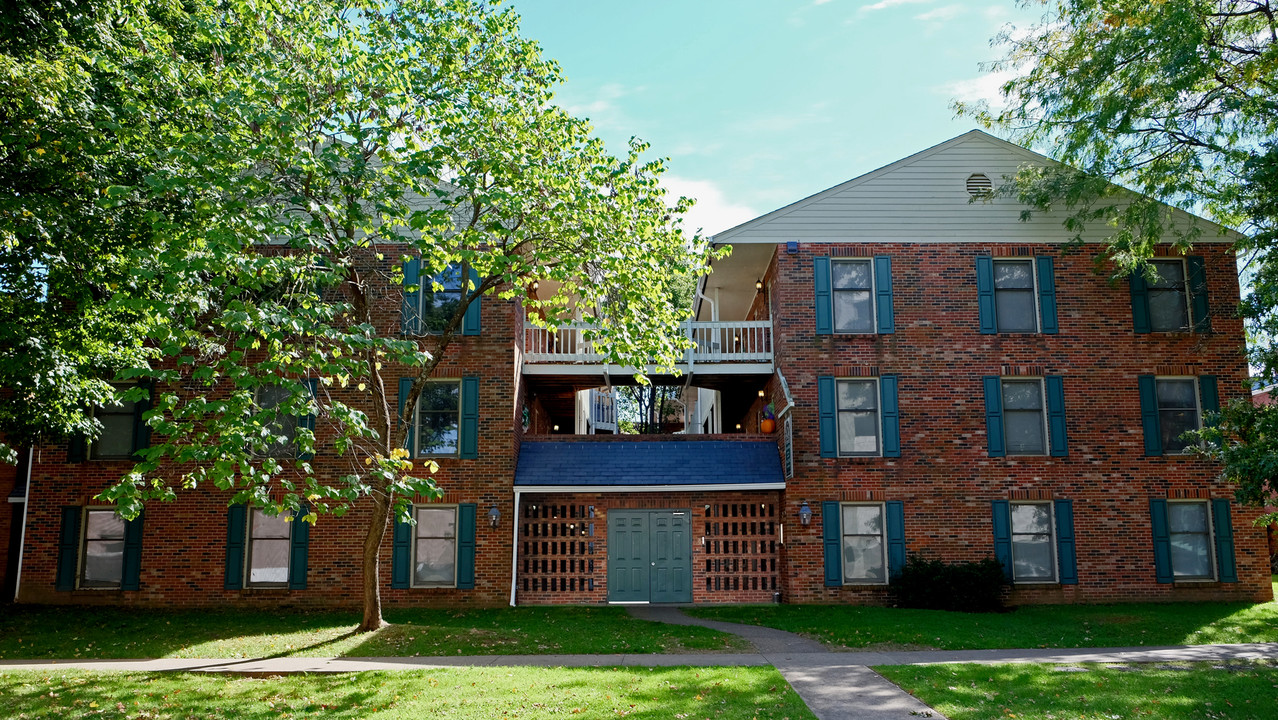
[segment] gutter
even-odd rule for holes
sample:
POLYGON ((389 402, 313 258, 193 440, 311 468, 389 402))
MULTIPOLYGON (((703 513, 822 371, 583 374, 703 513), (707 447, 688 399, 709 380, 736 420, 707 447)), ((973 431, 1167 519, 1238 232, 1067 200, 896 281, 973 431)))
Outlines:
POLYGON ((509 600, 509 605, 512 607, 516 606, 516 597, 518 566, 519 525, 521 497, 521 490, 517 488, 514 491, 514 514, 512 520, 513 529, 512 532, 512 553, 511 580, 509 600))
POLYGON ((30 483, 34 461, 34 447, 29 447, 28 452, 28 458, 26 474, 24 481, 25 487, 22 524, 18 550, 18 563, 15 575, 15 587, 13 601, 16 602, 20 594, 25 541, 25 533, 27 526, 30 503, 31 485, 30 483))

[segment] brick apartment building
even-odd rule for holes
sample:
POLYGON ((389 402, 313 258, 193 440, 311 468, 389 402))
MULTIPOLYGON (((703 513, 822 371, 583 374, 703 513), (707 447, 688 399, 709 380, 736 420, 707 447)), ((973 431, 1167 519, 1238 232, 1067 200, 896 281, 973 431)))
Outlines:
MULTIPOLYGON (((1209 227, 1189 257, 1165 251, 1154 262, 1161 280, 1112 282, 1096 263, 1101 233, 1072 250, 1056 216, 1037 214, 1023 223, 1016 202, 986 195, 991 183, 1042 156, 974 131, 726 231, 714 239, 735 248, 700 285, 682 375, 656 379, 684 386, 682 434, 618 436, 609 387, 631 381, 632 369, 604 366, 575 326, 550 333, 527 324, 522 307, 487 296, 447 354, 418 410, 411 452, 438 460, 442 500, 416 506, 417 526, 396 525, 382 548, 386 605, 650 602, 758 602, 883 603, 893 574, 910 552, 953 561, 998 557, 1008 570, 1011 603, 1270 599, 1267 539, 1211 464, 1186 453, 1178 436, 1220 403, 1248 392, 1232 239, 1209 227)), ((95 448, 37 448, 11 482, 14 525, 10 550, 18 600, 44 603, 357 605, 364 510, 308 525, 273 521, 206 489, 148 505, 140 522, 121 523, 91 498, 130 467, 126 455, 147 438, 135 407, 102 411, 108 432, 95 448)), ((383 321, 428 333, 430 301, 411 295, 383 321)), ((339 472, 344 462, 321 447, 312 461, 321 474, 339 472)))

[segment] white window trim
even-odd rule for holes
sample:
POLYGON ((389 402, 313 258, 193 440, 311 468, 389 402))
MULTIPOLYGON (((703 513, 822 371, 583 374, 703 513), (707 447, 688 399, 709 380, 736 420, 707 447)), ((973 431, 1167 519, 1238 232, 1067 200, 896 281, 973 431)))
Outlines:
POLYGON ((415 522, 413 526, 410 553, 409 584, 410 588, 457 588, 457 581, 460 546, 460 533, 461 535, 459 505, 454 504, 421 503, 412 505, 412 516, 416 522, 416 511, 420 508, 440 510, 447 509, 453 510, 455 534, 453 538, 453 580, 449 583, 417 583, 416 578, 418 530, 421 525, 415 522))
POLYGON ((878 335, 877 283, 874 257, 845 257, 830 257, 830 318, 832 334, 841 335, 878 335), (869 268, 870 288, 870 307, 871 329, 867 331, 842 331, 838 329, 835 298, 839 290, 834 287, 834 265, 840 262, 862 262, 867 264, 869 268))
POLYGON ((1210 499, 1168 499, 1167 504, 1169 508, 1167 520, 1168 544, 1169 548, 1168 559, 1169 568, 1172 574, 1173 583, 1213 583, 1219 581, 1219 569, 1216 556, 1216 536, 1212 503, 1210 499), (1211 571, 1210 576, 1182 577, 1176 575, 1174 560, 1174 554, 1170 552, 1171 540, 1173 534, 1171 526, 1170 507, 1174 504, 1196 504, 1204 506, 1207 523, 1206 528, 1207 558, 1211 571))
POLYGON ((839 555, 840 569, 843 579, 843 585, 862 586, 884 586, 889 584, 891 574, 888 565, 888 551, 886 502, 841 502, 839 506, 840 551, 839 555), (843 508, 848 506, 863 507, 875 507, 879 508, 882 525, 879 536, 882 555, 882 566, 884 570, 884 580, 880 581, 861 579, 849 579, 846 574, 846 565, 844 553, 846 533, 843 524, 843 508))
MULTIPOLYGON (((1162 407, 1158 402, 1158 383, 1166 380, 1179 381, 1191 381, 1193 386, 1193 396, 1195 408, 1195 430, 1201 430, 1203 426, 1203 419, 1202 402, 1200 392, 1199 379, 1195 376, 1167 375, 1156 375, 1155 380, 1155 387, 1154 400, 1159 419, 1159 439, 1161 444, 1162 424, 1162 407)), ((1165 455, 1191 455, 1190 448, 1192 444, 1183 449, 1178 451, 1163 450, 1165 455)))
MULTIPOLYGON (((84 585, 83 580, 84 567, 86 560, 88 539, 87 534, 89 515, 91 511, 105 511, 114 512, 114 508, 110 506, 94 506, 82 507, 80 522, 80 531, 75 584, 76 590, 99 591, 120 591, 123 584, 123 560, 124 550, 122 545, 121 556, 121 576, 115 585, 102 585, 96 586, 84 585)), ((124 534, 121 538, 122 543, 126 542, 128 527, 126 521, 124 534)))
POLYGON ((1008 507, 1009 511, 1008 526, 1011 547, 1013 583, 1017 585, 1042 585, 1059 584, 1060 572, 1060 563, 1058 553, 1058 528, 1054 501, 1009 501, 1008 507), (1050 533, 1049 543, 1053 566, 1053 575, 1049 578, 1017 579, 1015 575, 1016 535, 1013 519, 1014 515, 1013 510, 1018 505, 1043 505, 1047 507, 1050 526, 1050 533))
POLYGON ((999 399, 1003 417, 1003 440, 1006 457, 1050 457, 1052 449, 1050 427, 1048 418, 1049 412, 1045 384, 1045 378, 1041 376, 1001 376, 999 389, 1000 395, 999 399), (1044 451, 1040 453, 1015 453, 1011 451, 1008 436, 1007 408, 1003 406, 1003 398, 1002 394, 1003 384, 1008 381, 1015 382, 1038 382, 1042 407, 1040 413, 1044 442, 1044 451))
POLYGON ((1157 330, 1152 327, 1153 321, 1149 292, 1155 289, 1146 285, 1145 301, 1146 311, 1149 321, 1151 333, 1183 334, 1196 332, 1193 314, 1192 287, 1189 275, 1189 269, 1185 258, 1163 257, 1151 258, 1151 265, 1155 262, 1178 262, 1181 266, 1184 285, 1184 299, 1187 324, 1185 328, 1172 330, 1157 330))
MULTIPOLYGON (((292 540, 295 528, 296 518, 287 522, 289 527, 288 546, 285 564, 286 578, 281 582, 251 582, 253 533, 253 513, 258 512, 265 512, 260 508, 248 506, 246 512, 243 568, 242 589, 287 589, 290 585, 291 580, 292 540)), ((280 515, 291 514, 291 511, 286 510, 280 515)))
POLYGON ((1042 327, 1039 284, 1038 277, 1038 263, 1036 257, 991 257, 991 281, 994 300, 994 319, 996 333, 1002 334, 1025 335, 1042 334, 1042 327), (1034 329, 1030 331, 1004 331, 999 329, 998 306, 997 302, 998 292, 996 281, 997 274, 994 266, 1001 262, 1026 262, 1030 265, 1032 286, 1031 291, 1033 306, 1033 313, 1034 329))
POLYGON ((835 430, 836 456, 842 458, 866 458, 883 456, 883 444, 882 395, 881 384, 879 375, 869 377, 841 377, 835 378, 834 408, 836 424, 835 430), (839 431, 841 418, 841 411, 839 407, 839 383, 845 381, 872 381, 874 385, 876 407, 875 412, 876 434, 876 451, 872 453, 860 453, 842 452, 839 441, 841 435, 839 431))
POLYGON ((453 452, 439 453, 425 453, 421 451, 421 427, 422 399, 420 395, 415 406, 413 414, 414 431, 413 458, 437 458, 460 457, 462 440, 462 431, 461 414, 464 401, 463 394, 463 383, 461 377, 445 377, 428 379, 427 384, 454 384, 457 388, 457 408, 455 413, 457 422, 457 434, 456 447, 453 452))

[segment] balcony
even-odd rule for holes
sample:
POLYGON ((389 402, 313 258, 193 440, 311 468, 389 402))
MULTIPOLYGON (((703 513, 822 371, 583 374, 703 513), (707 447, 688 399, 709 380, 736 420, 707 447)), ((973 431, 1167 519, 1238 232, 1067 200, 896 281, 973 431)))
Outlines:
MULTIPOLYGON (((772 327, 770 320, 754 321, 687 321, 682 324, 683 332, 693 343, 677 366, 681 373, 708 372, 719 374, 768 374, 772 373, 773 357, 772 327)), ((584 323, 573 323, 552 331, 525 324, 523 370, 528 374, 633 374, 636 369, 604 365, 603 356, 595 352, 586 334, 595 326, 584 323)), ((644 370, 652 373, 652 366, 644 370)))

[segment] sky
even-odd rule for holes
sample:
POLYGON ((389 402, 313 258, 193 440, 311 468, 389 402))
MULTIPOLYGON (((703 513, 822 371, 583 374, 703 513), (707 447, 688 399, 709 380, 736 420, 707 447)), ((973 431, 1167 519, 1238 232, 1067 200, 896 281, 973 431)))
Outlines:
POLYGON ((1042 15, 1008 0, 511 0, 506 3, 522 16, 522 35, 540 42, 545 55, 559 61, 565 78, 555 101, 577 116, 588 118, 615 155, 633 135, 651 144, 650 156, 669 158, 664 184, 670 191, 698 199, 684 226, 713 234, 976 128, 974 121, 954 118, 952 101, 995 97, 1000 80, 979 67, 1004 55, 991 41, 1002 29, 1028 27, 1042 15))

